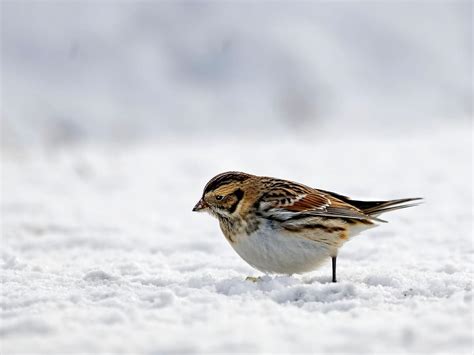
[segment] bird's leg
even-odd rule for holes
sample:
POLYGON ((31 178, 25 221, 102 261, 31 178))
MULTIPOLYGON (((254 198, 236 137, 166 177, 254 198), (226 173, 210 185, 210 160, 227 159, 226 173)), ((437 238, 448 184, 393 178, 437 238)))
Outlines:
POLYGON ((337 282, 336 277, 336 262, 337 256, 333 256, 332 259, 332 282, 337 282))

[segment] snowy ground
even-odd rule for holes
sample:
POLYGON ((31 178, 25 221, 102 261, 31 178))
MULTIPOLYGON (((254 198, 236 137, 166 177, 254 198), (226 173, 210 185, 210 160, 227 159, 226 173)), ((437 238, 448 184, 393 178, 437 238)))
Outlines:
POLYGON ((429 352, 472 353, 472 192, 471 131, 469 126, 433 133, 417 134, 400 139, 369 139, 331 140, 322 134, 316 140, 307 138, 268 142, 219 139, 159 142, 126 147, 90 146, 38 152, 7 150, 2 155, 1 349, 2 353, 144 352, 149 353, 180 352, 429 352), (384 215, 390 223, 365 233, 344 246, 338 260, 339 283, 331 284, 329 263, 313 273, 298 277, 266 276, 258 283, 243 281, 247 275, 258 275, 235 254, 221 235, 216 221, 209 216, 190 212, 207 180, 219 172, 232 169, 287 178, 356 197, 373 199, 424 196, 427 202, 419 207, 384 215))

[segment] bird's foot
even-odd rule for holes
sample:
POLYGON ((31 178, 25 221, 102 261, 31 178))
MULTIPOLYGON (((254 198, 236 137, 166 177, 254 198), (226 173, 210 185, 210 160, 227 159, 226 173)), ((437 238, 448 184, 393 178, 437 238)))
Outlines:
POLYGON ((260 281, 263 279, 260 277, 247 276, 245 280, 248 281, 254 282, 254 283, 258 281, 260 281))

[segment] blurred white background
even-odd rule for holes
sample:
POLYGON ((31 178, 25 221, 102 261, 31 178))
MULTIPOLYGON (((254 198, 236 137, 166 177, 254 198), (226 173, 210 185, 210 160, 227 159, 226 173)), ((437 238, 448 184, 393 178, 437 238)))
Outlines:
POLYGON ((384 134, 404 134, 415 129, 424 130, 443 124, 470 120, 472 111, 472 30, 470 1, 272 1, 258 2, 86 1, 2 1, 1 61, 2 109, 2 142, 7 145, 65 144, 84 140, 122 142, 142 140, 241 133, 259 135, 262 131, 289 135, 300 132, 314 133, 329 129, 342 134, 368 130, 384 134))

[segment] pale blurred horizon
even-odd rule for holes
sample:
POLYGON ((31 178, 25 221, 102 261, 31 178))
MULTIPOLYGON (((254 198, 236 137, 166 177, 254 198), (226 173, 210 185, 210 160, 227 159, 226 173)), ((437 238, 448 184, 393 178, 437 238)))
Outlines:
POLYGON ((438 125, 470 122, 472 114, 472 3, 468 1, 431 2, 422 1, 400 2, 153 2, 63 2, 3 1, 1 33, 2 141, 6 146, 51 145, 90 141, 95 142, 126 141, 218 135, 257 135, 263 132, 291 134, 329 129, 377 131, 386 134, 428 129, 438 125))

